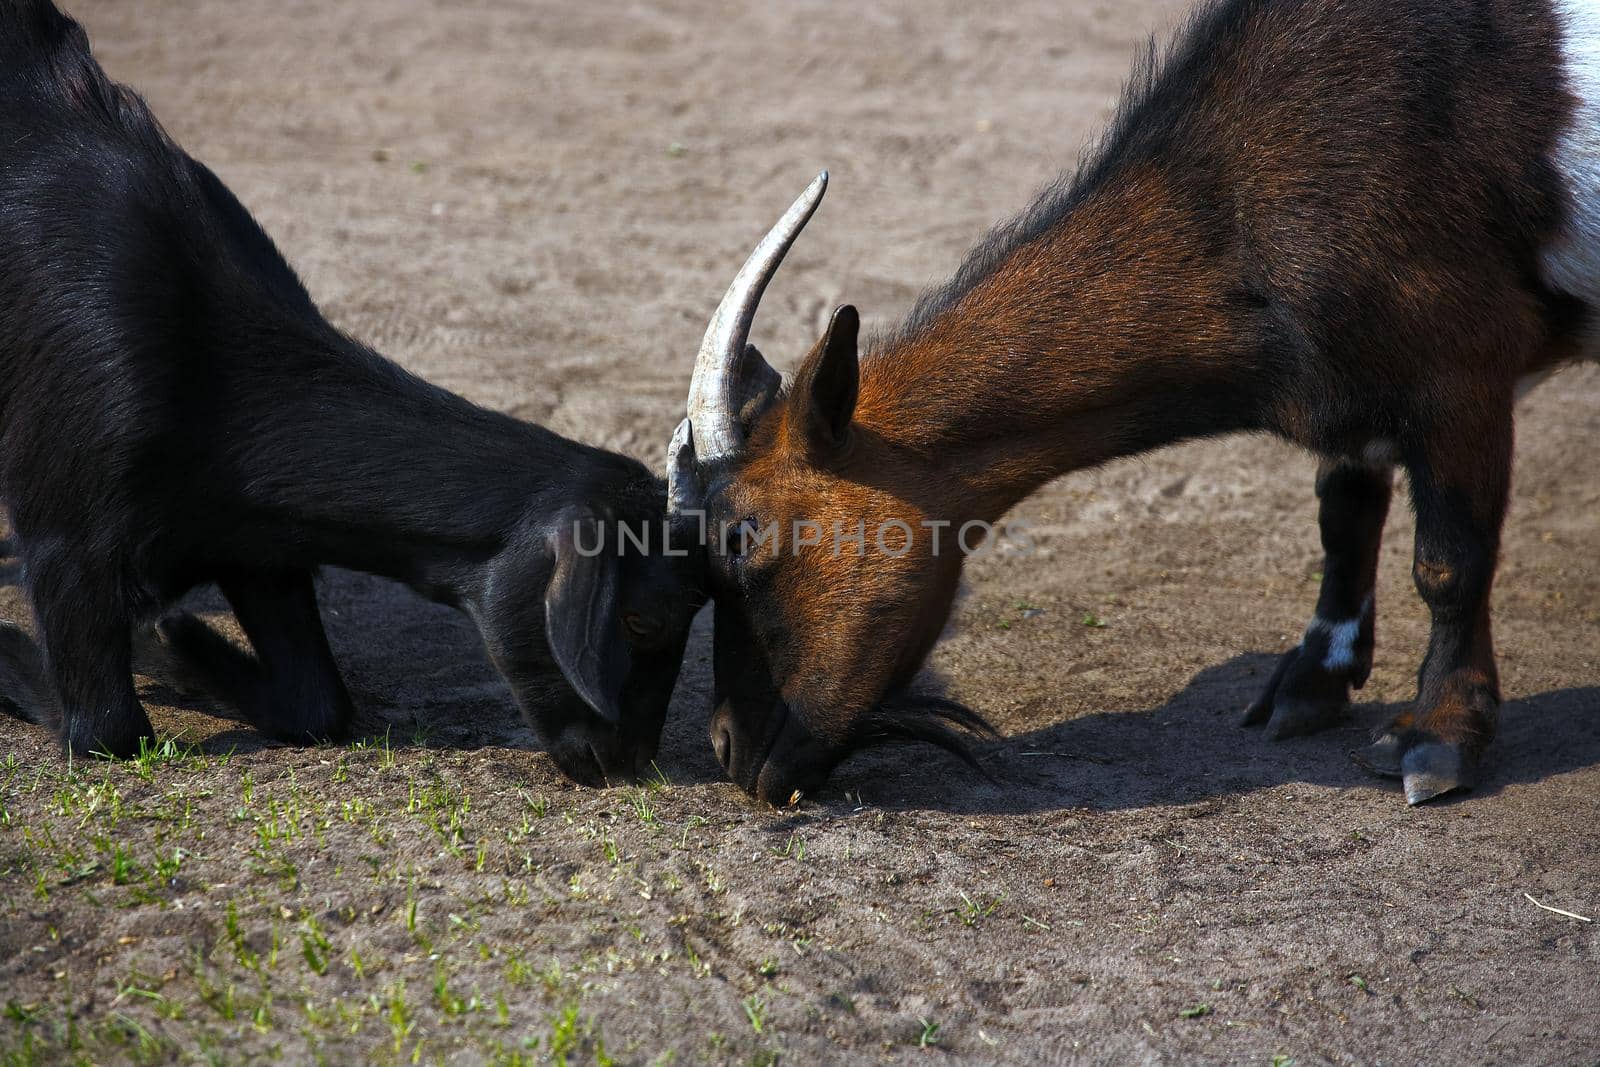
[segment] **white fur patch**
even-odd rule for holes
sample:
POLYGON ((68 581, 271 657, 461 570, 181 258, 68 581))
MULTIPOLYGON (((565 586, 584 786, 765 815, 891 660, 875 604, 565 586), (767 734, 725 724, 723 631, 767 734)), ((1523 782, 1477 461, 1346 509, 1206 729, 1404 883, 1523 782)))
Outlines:
MULTIPOLYGON (((1563 32, 1561 47, 1563 66, 1569 87, 1580 103, 1572 124, 1560 135, 1552 162, 1565 183, 1570 198, 1571 216, 1559 238, 1542 252, 1542 266, 1548 285, 1600 309, 1600 0, 1551 0, 1563 32)), ((1600 336, 1595 337, 1587 358, 1600 357, 1600 336)))
POLYGON ((1324 671, 1335 672, 1348 669, 1355 664, 1354 646, 1359 634, 1361 622, 1358 618, 1328 625, 1328 649, 1322 664, 1324 671))
POLYGON ((1355 665, 1355 646, 1360 634, 1361 624, 1373 610, 1373 601, 1370 594, 1364 602, 1359 616, 1353 619, 1333 620, 1315 616, 1307 629, 1307 638, 1317 633, 1327 637, 1327 650, 1321 665, 1324 670, 1331 673, 1350 669, 1355 665))

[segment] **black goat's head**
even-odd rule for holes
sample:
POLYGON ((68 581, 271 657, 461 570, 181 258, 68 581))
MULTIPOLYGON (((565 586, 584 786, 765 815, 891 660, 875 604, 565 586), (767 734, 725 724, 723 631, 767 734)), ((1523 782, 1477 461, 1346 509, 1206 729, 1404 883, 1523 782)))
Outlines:
POLYGON ((704 556, 697 527, 666 519, 664 484, 628 460, 626 480, 592 486, 552 518, 531 522, 489 566, 478 622, 493 661, 515 693, 522 710, 563 771, 579 783, 594 785, 633 780, 647 770, 656 751, 693 619, 704 602, 704 556))

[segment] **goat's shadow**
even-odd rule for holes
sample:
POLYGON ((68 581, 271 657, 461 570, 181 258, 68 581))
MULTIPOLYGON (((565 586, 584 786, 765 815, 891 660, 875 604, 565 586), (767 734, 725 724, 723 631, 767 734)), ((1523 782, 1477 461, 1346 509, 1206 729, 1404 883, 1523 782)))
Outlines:
MULTIPOLYGON (((329 638, 357 711, 352 738, 395 748, 544 751, 544 745, 524 718, 510 690, 490 662, 476 627, 459 611, 424 600, 402 584, 362 574, 326 568, 318 583, 318 597, 329 638)), ((718 781, 721 773, 707 739, 710 627, 709 609, 697 619, 656 761, 666 779, 679 782, 718 781)), ((280 746, 241 721, 238 729, 214 735, 205 741, 206 750, 231 748, 240 752, 280 746)), ((183 692, 150 691, 149 698, 216 715, 216 702, 191 685, 183 692)), ((197 603, 201 610, 225 612, 227 604, 212 592, 197 603)))
MULTIPOLYGON (((1242 795, 1292 782, 1335 787, 1380 787, 1399 792, 1399 783, 1373 776, 1349 757, 1406 705, 1370 703, 1356 705, 1343 723, 1316 735, 1276 742, 1238 724, 1242 708, 1254 697, 1276 661, 1276 655, 1252 652, 1198 672, 1182 690, 1159 707, 1104 711, 1007 737, 982 749, 981 760, 989 779, 932 750, 904 749, 859 755, 837 771, 832 788, 817 797, 826 805, 840 807, 838 790, 890 810, 939 810, 966 814, 1031 813, 1070 809, 1104 811, 1186 804, 1242 795)), ((1490 748, 1478 786, 1465 796, 1489 796, 1511 785, 1537 781, 1600 764, 1600 687, 1582 687, 1511 699, 1502 707, 1498 738, 1490 748)))
MULTIPOLYGON (((317 580, 317 594, 324 625, 357 712, 350 739, 399 748, 544 750, 518 708, 510 691, 489 662, 475 627, 460 612, 424 600, 399 583, 328 567, 317 580)), ((157 718, 158 733, 186 739, 208 754, 245 754, 290 746, 259 733, 239 712, 210 692, 146 627, 134 634, 135 669, 141 701, 180 714, 157 718)), ((710 611, 698 619, 657 759, 663 774, 675 781, 717 781, 721 775, 706 739, 709 689, 710 611)), ((0 711, 41 726, 57 720, 52 686, 42 676, 42 657, 25 628, 0 623, 0 711)), ((243 642, 225 599, 211 586, 186 595, 180 605, 243 642)))
MULTIPOLYGON (((1102 711, 1011 735, 980 750, 988 779, 928 746, 898 746, 861 753, 846 762, 813 800, 826 809, 847 811, 859 798, 879 808, 964 813, 1033 813, 1069 809, 1106 811, 1197 803, 1297 782, 1342 787, 1399 788, 1359 768, 1348 756, 1402 707, 1371 703, 1356 706, 1346 722, 1319 735, 1274 743, 1237 725, 1240 710, 1255 695, 1276 660, 1272 655, 1251 652, 1200 672, 1161 706, 1102 711)), ((330 569, 317 584, 325 624, 358 710, 354 736, 399 747, 542 750, 485 655, 474 626, 457 612, 426 602, 396 583, 330 569)), ((1600 688, 1585 686, 1512 699, 1502 708, 1499 733, 1474 796, 1600 764, 1600 688)), ((711 616, 709 609, 696 622, 656 762, 667 779, 682 785, 725 780, 706 739, 710 697, 711 616)), ((187 677, 180 664, 147 640, 140 643, 141 698, 192 715, 196 722, 222 719, 238 723, 200 730, 199 747, 210 753, 245 753, 278 747, 187 677)), ((9 626, 0 647, 0 698, 24 694, 39 664, 20 631, 9 626)), ((227 625, 227 604, 212 590, 188 597, 185 605, 227 625)))
MULTIPOLYGON (((423 747, 468 750, 496 747, 539 749, 543 748, 517 712, 509 690, 500 684, 471 625, 455 611, 424 601, 398 583, 327 567, 317 580, 317 593, 325 630, 356 710, 349 741, 379 744, 398 749, 423 747)), ((143 701, 194 715, 198 724, 206 718, 237 723, 235 727, 203 732, 198 746, 207 753, 249 753, 288 746, 258 732, 240 713, 207 690, 170 651, 146 631, 135 639, 136 672, 141 676, 140 695, 143 701)), ((225 599, 211 586, 186 595, 180 605, 246 645, 225 599)))

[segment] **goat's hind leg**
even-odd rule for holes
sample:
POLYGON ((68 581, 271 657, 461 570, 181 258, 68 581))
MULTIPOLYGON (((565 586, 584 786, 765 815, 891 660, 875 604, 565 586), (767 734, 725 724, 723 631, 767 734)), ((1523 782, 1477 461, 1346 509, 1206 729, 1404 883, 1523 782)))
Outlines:
POLYGON ((1311 733, 1333 724, 1348 705, 1350 690, 1363 687, 1371 670, 1375 638, 1375 587, 1379 548, 1392 493, 1393 469, 1388 466, 1369 466, 1346 460, 1327 460, 1319 467, 1316 490, 1319 500, 1319 524, 1325 556, 1321 588, 1315 614, 1300 644, 1283 655, 1261 696, 1246 709, 1243 726, 1265 724, 1267 737, 1274 740, 1311 733))
POLYGON ((353 718, 353 707, 323 630, 310 572, 236 574, 218 581, 256 654, 243 651, 189 613, 177 613, 161 621, 160 630, 169 645, 217 696, 235 705, 263 733, 294 744, 318 743, 345 737, 353 718))
POLYGON ((56 728, 61 720, 42 652, 27 631, 9 621, 0 621, 0 712, 11 714, 27 722, 56 728))

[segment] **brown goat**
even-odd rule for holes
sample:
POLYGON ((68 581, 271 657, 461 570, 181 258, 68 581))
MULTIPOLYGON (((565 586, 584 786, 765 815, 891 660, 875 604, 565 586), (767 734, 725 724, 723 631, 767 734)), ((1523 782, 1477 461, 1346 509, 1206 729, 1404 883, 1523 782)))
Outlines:
POLYGON ((857 312, 841 307, 785 392, 746 338, 761 290, 823 192, 820 178, 750 259, 709 330, 673 455, 675 508, 703 508, 719 537, 711 557, 717 607, 714 748, 735 782, 773 803, 818 784, 849 751, 888 737, 917 737, 952 746, 981 720, 955 705, 908 696, 907 687, 945 623, 962 568, 961 547, 933 541, 941 523, 991 522, 1053 477, 1176 441, 1240 431, 1270 431, 1316 452, 1326 566, 1314 620, 1245 716, 1277 739, 1329 726, 1372 667, 1375 566, 1396 463, 1407 469, 1417 520, 1414 580, 1434 619, 1414 708, 1395 719, 1366 755, 1374 770, 1401 777, 1411 804, 1469 785, 1495 728, 1499 694, 1488 603, 1511 474, 1514 396, 1531 376, 1584 355, 1600 293, 1600 2, 1582 0, 1225 0, 1200 11, 1165 61, 1141 67, 1108 136, 1084 167, 982 243, 948 284, 922 297, 904 326, 857 357, 857 312), (894 553, 872 533, 897 520, 915 533, 910 552, 894 553), (865 524, 865 543, 837 536, 865 524))

